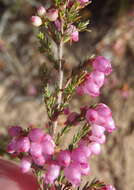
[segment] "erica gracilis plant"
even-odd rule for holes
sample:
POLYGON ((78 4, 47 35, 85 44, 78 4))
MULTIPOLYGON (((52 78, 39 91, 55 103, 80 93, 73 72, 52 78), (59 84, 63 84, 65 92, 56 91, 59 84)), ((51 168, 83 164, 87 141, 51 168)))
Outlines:
MULTIPOLYGON (((89 0, 53 0, 49 8, 45 9, 45 5, 38 8, 35 16, 30 17, 32 24, 39 29, 38 38, 40 42, 40 51, 45 54, 45 55, 52 64, 54 69, 56 69, 58 74, 58 80, 53 90, 48 79, 50 70, 46 71, 44 75, 45 80, 44 87, 44 100, 49 120, 47 129, 33 128, 22 129, 20 126, 14 126, 10 127, 8 132, 12 139, 8 145, 7 151, 20 159, 20 167, 23 173, 28 172, 31 168, 37 179, 40 190, 52 189, 56 190, 65 189, 79 188, 82 180, 82 176, 91 175, 89 161, 92 156, 100 154, 101 150, 101 144, 105 143, 106 139, 105 132, 110 133, 116 129, 114 121, 112 117, 112 113, 109 107, 103 103, 93 104, 80 108, 79 114, 70 110, 69 105, 75 93, 81 96, 88 95, 94 98, 100 95, 100 91, 105 79, 112 71, 112 67, 109 60, 102 56, 93 57, 88 57, 84 62, 77 66, 67 78, 64 74, 64 64, 67 60, 63 58, 64 44, 79 41, 79 32, 88 31, 87 26, 90 21, 83 21, 80 15, 80 10, 91 3, 89 0), (62 139, 66 137, 66 134, 76 126, 78 129, 72 140, 65 149, 61 148, 62 139), (66 120, 60 131, 58 120, 60 115, 65 115, 66 120), (57 55, 54 54, 52 43, 57 47, 57 55)), ((93 180, 92 182, 88 182, 83 186, 83 190, 116 190, 113 186, 109 185, 97 180, 93 180)))

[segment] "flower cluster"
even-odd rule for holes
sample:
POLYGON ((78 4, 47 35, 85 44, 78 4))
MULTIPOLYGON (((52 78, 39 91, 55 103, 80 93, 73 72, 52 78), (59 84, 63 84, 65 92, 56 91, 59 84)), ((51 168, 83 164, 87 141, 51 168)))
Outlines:
POLYGON ((98 136, 99 136, 103 133, 101 132, 107 130, 105 131, 112 132, 114 129, 115 131, 115 126, 114 121, 112 117, 112 114, 110 108, 106 105, 102 103, 98 104, 95 108, 90 108, 86 113, 86 117, 87 121, 91 124, 92 128, 93 128, 92 133, 98 136))
POLYGON ((56 21, 58 17, 58 10, 53 8, 51 9, 46 10, 45 7, 42 6, 38 8, 37 12, 37 16, 33 16, 31 17, 31 21, 34 26, 38 27, 42 25, 44 20, 48 20, 52 22, 56 21))
POLYGON ((78 145, 77 148, 73 149, 71 153, 71 157, 72 161, 69 167, 65 168, 65 174, 67 178, 71 183, 75 185, 79 185, 81 180, 81 175, 88 175, 90 171, 90 167, 88 161, 89 158, 93 155, 97 155, 101 152, 101 148, 100 144, 104 144, 106 140, 105 131, 110 132, 111 132, 116 129, 110 108, 102 103, 99 104, 93 108, 84 108, 81 110, 81 114, 78 115, 77 113, 73 112, 68 115, 67 123, 72 122, 73 124, 74 125, 78 123, 80 117, 82 116, 86 119, 90 126, 90 131, 80 140, 78 145))
MULTIPOLYGON (((9 128, 9 135, 13 138, 8 146, 8 152, 14 154, 14 153, 18 155, 21 154, 22 158, 21 163, 21 168, 23 172, 27 172, 33 165, 42 166, 45 171, 44 178, 44 182, 47 184, 52 184, 57 178, 60 174, 60 171, 64 171, 65 176, 69 182, 76 186, 80 185, 82 175, 88 175, 90 172, 90 166, 87 160, 93 155, 98 155, 101 150, 100 144, 105 143, 105 137, 104 132, 106 131, 111 132, 115 129, 115 125, 112 116, 110 108, 104 104, 100 103, 96 107, 92 108, 86 108, 85 114, 84 116, 87 121, 91 126, 90 127, 91 130, 87 133, 85 137, 80 140, 78 146, 71 150, 64 150, 56 151, 55 144, 50 135, 43 133, 41 129, 34 128, 25 133, 20 126, 16 126, 9 128)), ((79 115, 74 112, 69 115, 69 122, 73 122, 79 120, 80 115, 79 115), (74 115, 74 117, 71 116, 74 115)))
MULTIPOLYGON (((62 13, 62 14, 65 9, 71 10, 72 6, 77 7, 78 10, 82 8, 88 4, 89 2, 89 0, 81 0, 71 1, 72 0, 68 1, 67 0, 66 4, 65 4, 61 6, 61 10, 59 11, 58 7, 52 8, 54 7, 51 7, 46 10, 47 9, 43 6, 39 7, 37 10, 37 14, 36 16, 32 16, 31 19, 32 24, 36 27, 44 26, 49 28, 46 29, 51 30, 50 27, 48 27, 48 23, 50 23, 52 24, 52 28, 51 26, 52 30, 55 25, 55 30, 60 33, 61 31, 63 34, 63 30, 64 30, 65 41, 68 41, 68 39, 71 41, 77 42, 79 39, 79 29, 73 23, 67 23, 69 21, 66 21, 66 23, 64 26, 63 25, 63 18, 61 18, 61 11, 62 13)), ((68 14, 68 19, 70 19, 70 17, 68 14)), ((67 15, 63 15, 65 16, 64 17, 67 17, 67 15)), ((64 13, 65 14, 65 11, 64 13)), ((53 34, 53 31, 52 32, 53 34)))
POLYGON ((17 126, 12 126, 14 127, 9 128, 9 135, 13 138, 9 144, 8 143, 7 151, 12 154, 14 154, 17 156, 21 155, 22 158, 21 163, 21 168, 24 173, 29 171, 31 167, 32 163, 33 163, 39 166, 43 166, 45 163, 54 152, 55 144, 50 135, 43 133, 41 129, 37 128, 32 129, 28 132, 23 131, 21 127, 17 126))
POLYGON ((100 94, 100 89, 103 85, 104 83, 105 75, 109 75, 112 71, 112 68, 109 60, 102 56, 99 56, 97 57, 91 62, 93 70, 92 72, 87 74, 85 78, 85 80, 77 89, 77 93, 81 95, 84 94, 88 94, 92 96, 93 97, 99 96, 100 94))

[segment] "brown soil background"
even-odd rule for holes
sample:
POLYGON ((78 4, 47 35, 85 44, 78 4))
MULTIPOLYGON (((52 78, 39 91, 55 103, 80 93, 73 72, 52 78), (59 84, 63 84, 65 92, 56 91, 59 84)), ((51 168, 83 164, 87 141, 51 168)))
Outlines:
MULTIPOLYGON (((79 43, 74 44, 71 48, 65 47, 64 57, 67 57, 67 62, 65 66, 66 73, 68 73, 70 70, 87 56, 93 53, 106 56, 112 60, 113 72, 107 81, 106 85, 103 87, 101 97, 93 100, 88 97, 81 98, 77 97, 72 101, 70 106, 73 110, 78 111, 80 106, 88 104, 92 101, 97 102, 103 102, 109 105, 113 111, 113 114, 118 130, 107 136, 107 143, 102 146, 102 153, 98 156, 96 156, 90 161, 92 169, 92 174, 88 179, 98 178, 105 182, 114 184, 117 190, 134 190, 134 107, 134 19, 134 10, 132 6, 126 11, 122 12, 117 16, 110 14, 106 20, 107 10, 106 14, 103 7, 99 10, 103 17, 99 17, 98 18, 93 6, 91 10, 86 9, 82 14, 86 17, 89 16, 91 19, 90 29, 92 29, 92 33, 85 33, 81 34, 79 43)), ((0 1, 1 16, 0 27, 0 133, 1 137, 7 134, 7 127, 11 125, 20 125, 26 127, 30 125, 38 126, 44 128, 47 118, 45 107, 42 100, 41 89, 40 70, 44 61, 49 64, 43 55, 41 55, 37 49, 38 43, 35 36, 36 30, 30 25, 29 18, 34 12, 34 7, 38 5, 37 1, 14 1, 12 5, 10 1, 0 1)), ((55 71, 50 74, 54 81, 57 77, 55 71)), ((62 117, 59 122, 62 123, 62 117)))

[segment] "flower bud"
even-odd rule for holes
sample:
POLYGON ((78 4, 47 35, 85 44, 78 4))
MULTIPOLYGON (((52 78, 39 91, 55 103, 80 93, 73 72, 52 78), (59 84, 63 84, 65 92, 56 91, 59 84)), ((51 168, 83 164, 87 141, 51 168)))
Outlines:
POLYGON ((22 128, 19 126, 13 126, 8 129, 8 133, 11 137, 15 137, 20 135, 22 131, 22 128))
POLYGON ((92 135, 99 137, 103 135, 105 130, 105 128, 99 125, 93 124, 91 127, 92 135))
POLYGON ((41 155, 37 157, 33 157, 33 160, 35 164, 39 166, 43 166, 45 163, 45 159, 43 155, 41 155))
POLYGON ((61 29, 61 22, 57 19, 54 23, 56 27, 57 31, 59 31, 60 33, 61 29))
POLYGON ((79 41, 79 32, 77 30, 75 31, 71 34, 71 39, 75 42, 79 41))
POLYGON ((77 29, 74 25, 70 25, 68 29, 67 28, 67 33, 71 38, 71 40, 77 42, 79 39, 79 33, 77 29))
POLYGON ((18 138, 16 144, 16 148, 17 152, 28 152, 30 148, 30 142, 28 137, 20 137, 22 138, 18 138))
POLYGON ((36 27, 38 27, 42 25, 42 21, 40 17, 38 16, 32 16, 31 19, 32 24, 36 27))
POLYGON ((12 139, 10 143, 8 144, 7 148, 7 152, 11 154, 13 154, 16 150, 16 141, 17 143, 16 139, 12 139))
POLYGON ((114 121, 112 117, 108 117, 107 119, 106 117, 106 122, 104 128, 105 126, 106 131, 108 131, 110 133, 116 129, 114 121))
POLYGON ((32 142, 41 142, 41 141, 44 136, 44 134, 41 129, 38 128, 35 128, 31 129, 31 130, 28 135, 28 136, 32 142))
POLYGON ((20 165, 20 167, 23 173, 25 173, 29 171, 31 167, 32 162, 30 157, 28 156, 26 156, 22 158, 20 165))
POLYGON ((88 145, 87 145, 83 143, 84 144, 80 144, 80 146, 78 148, 79 151, 82 152, 83 152, 87 159, 91 154, 91 151, 88 145))
POLYGON ((41 6, 37 9, 37 13, 40 17, 41 16, 45 15, 46 11, 45 7, 41 6))
POLYGON ((44 179, 45 183, 49 184, 53 184, 54 180, 59 176, 60 172, 60 166, 56 164, 50 164, 47 169, 47 171, 44 177, 44 179))
POLYGON ((71 163, 68 168, 67 166, 64 170, 64 174, 67 179, 72 185, 79 186, 80 185, 81 177, 81 169, 79 164, 77 163, 71 163))
POLYGON ((30 148, 30 152, 33 157, 38 157, 42 155, 42 147, 40 143, 32 142, 30 148))
POLYGON ((53 21, 52 22, 57 20, 58 16, 58 10, 56 9, 49 9, 47 13, 46 14, 47 17, 49 21, 53 21))
POLYGON ((77 88, 77 93, 80 95, 87 94, 93 97, 99 96, 100 92, 99 89, 100 89, 98 85, 91 79, 89 79, 86 81, 77 88))
POLYGON ((95 71, 91 72, 91 73, 88 78, 92 79, 99 88, 103 86, 105 77, 104 73, 99 71, 95 71))
POLYGON ((66 150, 62 151, 58 154, 57 159, 60 166, 68 167, 71 161, 71 159, 70 152, 66 150))
POLYGON ((100 154, 101 148, 99 143, 93 142, 89 144, 90 149, 92 154, 96 154, 96 155, 100 154))
POLYGON ((98 113, 93 109, 88 109, 88 111, 86 113, 86 118, 89 123, 95 123, 98 119, 98 113))
POLYGON ((102 56, 98 56, 93 60, 92 65, 93 63, 93 68, 98 71, 102 72, 106 75, 109 75, 112 71, 112 67, 109 60, 102 56))
POLYGON ((45 154, 52 155, 54 152, 54 146, 52 142, 47 140, 46 140, 41 143, 42 147, 42 151, 44 155, 45 154))
POLYGON ((111 116, 112 113, 109 107, 106 105, 102 103, 98 104, 95 108, 95 112, 96 110, 98 114, 99 115, 103 117, 106 117, 111 116))
POLYGON ((77 148, 73 150, 71 156, 72 160, 79 163, 86 163, 87 162, 87 158, 83 151, 80 150, 82 149, 77 148))

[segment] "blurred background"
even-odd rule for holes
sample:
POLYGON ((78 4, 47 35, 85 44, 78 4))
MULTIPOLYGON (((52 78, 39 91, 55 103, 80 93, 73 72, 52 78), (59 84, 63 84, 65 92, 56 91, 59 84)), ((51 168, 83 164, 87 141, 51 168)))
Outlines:
MULTIPOLYGON (((81 12, 84 18, 90 18, 90 23, 89 28, 93 31, 90 33, 82 33, 80 36, 80 42, 72 45, 72 47, 66 46, 65 49, 64 57, 67 57, 67 62, 65 66, 66 73, 68 73, 87 56, 93 54, 106 56, 107 58, 111 59, 113 67, 113 74, 107 79, 106 84, 101 91, 101 96, 97 99, 93 99, 94 102, 102 102, 107 104, 111 107, 118 130, 107 137, 107 143, 103 147, 102 154, 96 157, 91 161, 92 173, 90 180, 96 177, 108 183, 113 183, 118 190, 134 190, 134 131, 134 2, 131 0, 93 0, 92 4, 81 12)), ((47 61, 44 55, 39 52, 38 47, 39 45, 36 36, 37 32, 35 28, 31 26, 30 21, 31 15, 35 14, 36 7, 40 6, 45 1, 41 0, 0 0, 0 155, 4 154, 4 147, 7 141, 7 127, 13 125, 19 125, 26 127, 33 125, 34 126, 44 127, 46 123, 47 117, 44 105, 42 99, 42 84, 40 74, 40 72, 44 63, 50 68, 52 64, 47 61)), ((78 97, 71 102, 74 111, 78 111, 79 106, 93 101, 85 96, 80 98, 78 97)), ((57 77, 55 71, 52 71, 50 75, 54 81, 57 77)))

